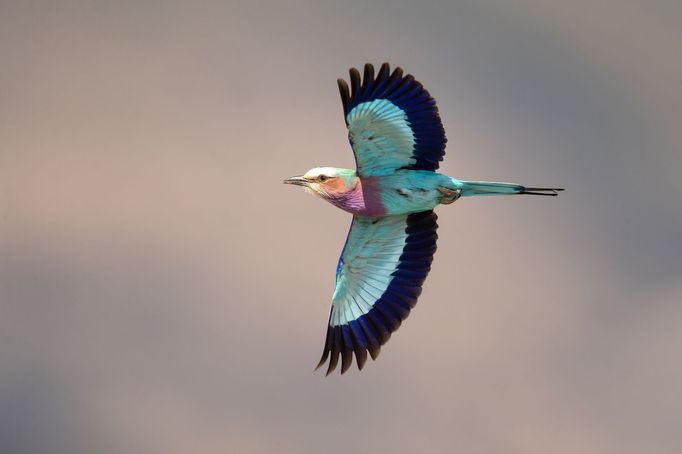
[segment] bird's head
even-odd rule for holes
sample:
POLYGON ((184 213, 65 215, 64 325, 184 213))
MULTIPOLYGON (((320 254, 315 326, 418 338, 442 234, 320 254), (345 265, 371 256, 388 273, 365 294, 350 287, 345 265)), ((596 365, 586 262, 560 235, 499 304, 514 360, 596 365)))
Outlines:
POLYGON ((283 181, 286 184, 290 184, 302 186, 309 192, 326 199, 332 199, 353 190, 356 184, 356 172, 350 169, 346 169, 329 167, 321 167, 319 168, 313 168, 303 175, 289 178, 283 181))

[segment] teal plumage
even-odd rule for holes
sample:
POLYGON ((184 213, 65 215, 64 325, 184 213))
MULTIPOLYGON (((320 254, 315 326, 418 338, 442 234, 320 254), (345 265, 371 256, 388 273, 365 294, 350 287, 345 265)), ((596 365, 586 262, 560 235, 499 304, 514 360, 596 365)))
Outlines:
POLYGON ((327 167, 311 169, 304 175, 287 179, 285 183, 299 185, 353 215, 351 227, 338 263, 325 345, 319 367, 329 360, 327 374, 332 373, 341 358, 341 374, 348 370, 355 356, 359 370, 363 368, 368 354, 374 359, 417 302, 436 250, 437 226, 434 208, 440 204, 448 204, 466 196, 527 194, 556 196, 562 188, 530 188, 510 183, 459 180, 436 172, 445 152, 446 138, 435 101, 418 81, 398 68, 391 72, 385 62, 375 78, 373 65, 365 65, 363 78, 355 68, 350 69, 350 90, 344 79, 338 81, 349 138, 356 160, 357 170, 327 167))

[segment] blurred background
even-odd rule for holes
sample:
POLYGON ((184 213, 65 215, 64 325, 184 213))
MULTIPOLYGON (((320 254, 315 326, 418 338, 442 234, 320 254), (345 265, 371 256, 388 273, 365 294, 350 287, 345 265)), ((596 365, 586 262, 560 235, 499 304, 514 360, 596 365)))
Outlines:
POLYGON ((682 446, 682 240, 682 5, 677 1, 589 0, 559 1, 245 1, 157 2, 145 1, 2 2, 0 14, 0 451, 7 454, 178 453, 460 452, 465 453, 674 453, 682 446), (376 361, 342 376, 312 372, 323 346, 336 262, 351 216, 280 181, 319 165, 353 167, 335 81, 354 66, 385 61, 415 75, 438 101, 449 142, 442 171, 459 178, 497 180, 568 188, 560 197, 472 198, 439 209, 439 250, 419 304, 376 361))

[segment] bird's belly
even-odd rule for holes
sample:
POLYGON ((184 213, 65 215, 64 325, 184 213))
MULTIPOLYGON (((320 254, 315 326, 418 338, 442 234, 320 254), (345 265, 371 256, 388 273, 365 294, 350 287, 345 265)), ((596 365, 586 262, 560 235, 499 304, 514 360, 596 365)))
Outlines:
POLYGON ((435 189, 421 188, 385 188, 381 191, 373 194, 365 192, 362 197, 351 197, 330 199, 329 201, 336 206, 354 215, 375 217, 376 216, 407 214, 430 210, 439 204, 443 195, 435 189))

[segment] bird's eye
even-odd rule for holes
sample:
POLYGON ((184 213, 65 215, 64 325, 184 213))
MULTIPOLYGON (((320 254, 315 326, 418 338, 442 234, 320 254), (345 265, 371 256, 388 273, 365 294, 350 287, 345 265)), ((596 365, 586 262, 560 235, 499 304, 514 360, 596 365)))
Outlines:
POLYGON ((325 175, 319 175, 318 177, 318 181, 323 182, 324 182, 329 178, 325 175))

